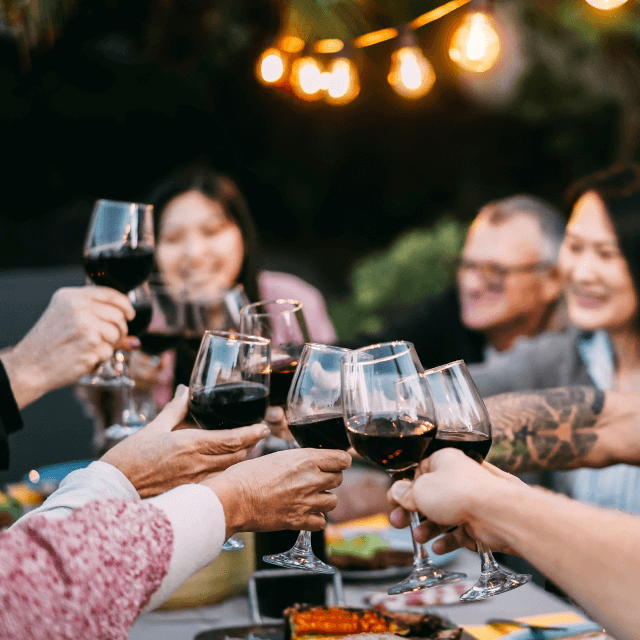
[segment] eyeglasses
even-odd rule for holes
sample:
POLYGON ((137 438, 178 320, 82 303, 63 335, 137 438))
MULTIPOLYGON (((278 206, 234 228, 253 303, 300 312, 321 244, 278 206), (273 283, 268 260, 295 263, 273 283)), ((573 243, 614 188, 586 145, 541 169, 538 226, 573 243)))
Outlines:
POLYGON ((504 289, 506 279, 511 275, 518 273, 531 273, 550 269, 553 265, 549 263, 542 262, 516 266, 507 266, 492 262, 479 262, 465 259, 460 256, 455 263, 456 270, 459 276, 465 272, 473 271, 478 274, 483 280, 487 288, 491 290, 500 291, 504 289))

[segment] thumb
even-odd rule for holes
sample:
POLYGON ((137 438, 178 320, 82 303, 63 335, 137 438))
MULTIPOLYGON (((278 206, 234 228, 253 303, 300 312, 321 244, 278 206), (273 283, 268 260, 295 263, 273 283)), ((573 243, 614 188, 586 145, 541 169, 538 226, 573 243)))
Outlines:
POLYGON ((390 491, 392 499, 405 509, 411 511, 416 511, 417 509, 413 494, 413 483, 403 480, 395 483, 392 486, 390 491))
POLYGON ((206 441, 203 452, 210 455, 216 455, 231 454, 254 446, 260 440, 270 434, 270 430, 263 424, 257 424, 255 425, 235 428, 230 430, 206 431, 198 434, 198 437, 206 441))
POLYGON ((164 408, 160 413, 148 426, 153 428, 154 431, 169 432, 176 426, 181 423, 187 414, 188 408, 189 388, 181 384, 176 389, 174 397, 164 408))

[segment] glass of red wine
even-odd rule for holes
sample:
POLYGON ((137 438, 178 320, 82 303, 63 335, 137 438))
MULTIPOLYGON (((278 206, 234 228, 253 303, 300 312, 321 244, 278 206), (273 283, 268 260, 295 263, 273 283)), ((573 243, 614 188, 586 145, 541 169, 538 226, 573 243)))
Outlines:
MULTIPOLYGON (((341 388, 340 359, 348 350, 332 346, 317 344, 306 344, 299 360, 288 397, 286 411, 288 426, 297 443, 300 447, 347 450, 350 446, 346 433, 342 411, 341 388)), ((301 531, 293 547, 287 552, 264 556, 263 560, 268 563, 283 567, 301 569, 317 573, 333 574, 336 570, 316 557, 311 549, 311 531, 301 531)))
MULTIPOLYGON (((85 272, 94 284, 114 288, 122 293, 127 294, 146 281, 151 272, 154 256, 153 205, 106 200, 98 200, 94 206, 83 250, 83 261, 85 272)), ((117 369, 112 362, 101 366, 92 377, 81 382, 85 384, 130 384, 125 380, 118 381, 117 369)))
MULTIPOLYGON (((417 465, 426 456, 437 432, 434 410, 428 388, 418 376, 423 370, 412 344, 400 341, 373 345, 347 352, 341 360, 343 414, 349 441, 359 454, 385 470, 393 480, 413 479, 417 465)), ((418 513, 411 513, 411 530, 414 552, 413 570, 409 576, 389 590, 388 594, 399 594, 459 581, 465 574, 446 571, 435 566, 430 559, 426 547, 413 539, 413 530, 419 523, 418 513)))
POLYGON ((271 339, 272 351, 271 390, 270 405, 285 407, 289 391, 304 345, 311 342, 303 311, 303 304, 297 300, 281 299, 272 301, 263 301, 247 305, 242 308, 240 330, 243 333, 265 337, 271 339))
MULTIPOLYGON (((424 372, 420 377, 427 382, 433 400, 438 426, 437 434, 431 445, 429 454, 444 448, 457 448, 480 464, 482 464, 492 445, 491 423, 487 410, 464 362, 460 360, 424 372)), ((501 569, 493 557, 492 552, 477 541, 477 547, 481 560, 481 575, 477 583, 461 596, 461 601, 471 601, 482 600, 492 596, 512 590, 529 582, 533 577, 528 574, 515 574, 501 569)))
MULTIPOLYGON (((203 429, 212 430, 230 429, 260 423, 264 419, 269 403, 270 365, 270 341, 264 338, 231 332, 207 331, 202 340, 190 381, 189 410, 196 423, 203 429)), ((223 550, 243 549, 244 543, 233 536, 223 544, 223 550)))

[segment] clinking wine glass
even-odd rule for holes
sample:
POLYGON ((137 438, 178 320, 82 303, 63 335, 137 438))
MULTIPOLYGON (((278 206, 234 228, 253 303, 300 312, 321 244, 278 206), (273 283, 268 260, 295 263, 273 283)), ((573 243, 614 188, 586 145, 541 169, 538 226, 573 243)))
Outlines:
MULTIPOLYGON (((341 360, 343 414, 349 440, 359 454, 385 470, 394 480, 413 479, 417 465, 427 453, 437 431, 433 405, 427 387, 418 376, 423 370, 412 344, 407 342, 391 342, 369 346, 346 353, 341 360)), ((412 511, 410 525, 414 553, 413 570, 409 576, 389 590, 389 594, 403 593, 459 581, 465 574, 446 571, 435 566, 430 559, 426 547, 413 539, 413 531, 419 524, 418 514, 412 511)))
MULTIPOLYGON (((438 427, 438 432, 432 444, 430 453, 445 448, 456 448, 481 464, 488 453, 492 444, 491 423, 487 410, 463 360, 428 370, 420 377, 427 382, 433 401, 438 427)), ((476 601, 506 592, 528 583, 533 576, 526 574, 517 574, 502 570, 496 562, 490 550, 485 548, 478 540, 476 544, 481 560, 481 575, 477 583, 461 596, 461 601, 476 601)))
MULTIPOLYGON (((190 381, 189 410, 195 421, 204 429, 211 430, 230 429, 260 423, 264 419, 269 399, 270 371, 270 341, 265 338, 230 332, 207 331, 202 340, 190 381)), ((245 543, 233 536, 223 544, 223 550, 242 549, 245 543)))
MULTIPOLYGON (((302 447, 321 449, 337 449, 345 451, 351 446, 346 434, 342 410, 341 389, 340 359, 348 350, 332 346, 317 344, 306 344, 298 363, 288 396, 286 414, 289 429, 298 444, 302 447)), ((318 573, 333 574, 336 570, 316 557, 311 549, 311 531, 301 531, 293 547, 287 552, 264 556, 263 560, 268 563, 287 568, 296 568, 318 573)))
POLYGON ((240 332, 270 338, 272 347, 271 406, 286 406, 287 398, 304 345, 311 342, 301 302, 288 299, 280 299, 271 301, 262 301, 244 306, 241 310, 240 332))
MULTIPOLYGON (((153 209, 152 205, 108 200, 98 200, 94 206, 83 250, 83 261, 85 272, 94 284, 114 288, 122 293, 127 294, 147 280, 152 268, 154 255, 153 209)), ((81 381, 86 384, 130 384, 125 380, 118 380, 118 376, 113 365, 106 363, 99 368, 94 375, 81 381)))

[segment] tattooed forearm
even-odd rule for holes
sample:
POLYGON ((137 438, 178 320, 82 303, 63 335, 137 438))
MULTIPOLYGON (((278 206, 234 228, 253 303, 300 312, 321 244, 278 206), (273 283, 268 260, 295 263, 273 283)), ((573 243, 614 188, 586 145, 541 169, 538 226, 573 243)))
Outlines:
POLYGON ((590 387, 567 387, 534 392, 501 394, 485 400, 492 422, 493 445, 487 460, 505 471, 516 473, 531 471, 567 469, 584 465, 584 459, 596 444, 599 436, 594 428, 604 405, 604 392, 590 387))

